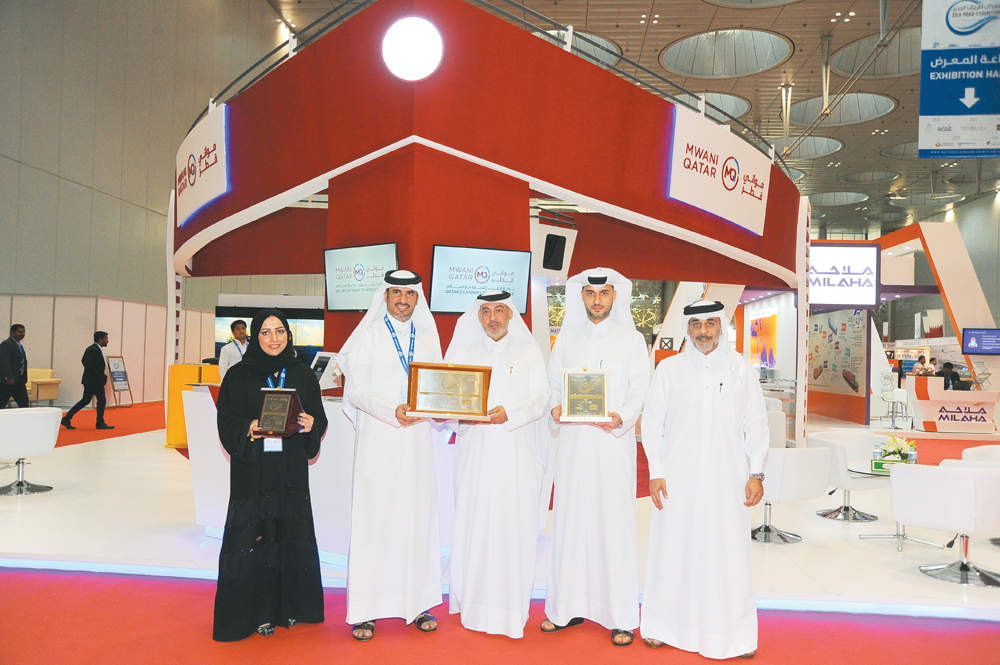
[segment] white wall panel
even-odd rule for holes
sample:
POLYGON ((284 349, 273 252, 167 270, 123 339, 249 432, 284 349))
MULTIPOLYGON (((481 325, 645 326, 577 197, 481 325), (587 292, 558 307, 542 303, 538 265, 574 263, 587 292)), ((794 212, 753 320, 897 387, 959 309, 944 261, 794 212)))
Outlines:
MULTIPOLYGON (((0 156, 0 292, 12 293, 15 289, 15 281, 17 261, 17 233, 19 178, 19 165, 13 160, 0 156)), ((3 34, 2 18, 4 14, 3 7, 4 3, 0 3, 0 35, 3 34)), ((3 67, 3 53, 0 49, 0 72, 3 67)), ((4 81, 0 77, 0 89, 4 89, 4 81)), ((5 125, 4 131, 0 131, 1 138, 8 129, 5 125)), ((2 98, 6 95, 0 95, 0 104, 2 104, 2 98)), ((0 114, 0 123, 4 117, 0 114)), ((0 150, 3 145, 0 141, 0 150)))
POLYGON ((62 380, 56 405, 69 407, 82 398, 83 388, 80 382, 83 370, 81 360, 85 349, 93 343, 93 334, 96 329, 96 299, 88 296, 55 296, 53 328, 52 332, 53 346, 52 368, 55 377, 62 380))
POLYGON ((104 351, 110 355, 121 355, 122 341, 122 331, 123 301, 104 298, 97 298, 97 318, 96 329, 106 331, 109 335, 109 344, 104 351))
MULTIPOLYGON (((128 373, 132 397, 136 403, 144 401, 143 392, 143 382, 145 361, 146 307, 145 303, 140 303, 125 301, 123 309, 122 355, 125 361, 125 366, 128 373)), ((126 396, 120 396, 123 400, 126 396)))
POLYGON ((214 326, 215 318, 213 312, 202 312, 201 321, 201 347, 199 360, 215 356, 215 341, 214 326))
POLYGON ((4 340, 9 334, 9 327, 11 324, 10 314, 11 315, 11 295, 0 295, 0 335, 2 335, 4 340))
POLYGON ((181 308, 180 315, 178 337, 177 354, 178 362, 183 363, 185 362, 185 347, 187 323, 187 310, 181 308))
POLYGON ((144 401, 163 401, 163 396, 165 373, 164 362, 166 347, 167 307, 158 305, 146 305, 146 321, 145 362, 143 384, 144 401))
POLYGON ((24 347, 28 362, 28 366, 32 368, 52 368, 53 296, 38 296, 14 295, 12 301, 11 324, 19 323, 25 326, 26 336, 22 343, 24 347))

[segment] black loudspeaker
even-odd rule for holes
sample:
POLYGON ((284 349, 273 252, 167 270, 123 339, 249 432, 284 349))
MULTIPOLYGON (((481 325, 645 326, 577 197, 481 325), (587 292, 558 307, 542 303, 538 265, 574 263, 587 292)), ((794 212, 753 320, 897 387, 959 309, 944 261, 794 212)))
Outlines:
POLYGON ((566 246, 566 237, 561 235, 547 234, 544 247, 542 267, 547 270, 560 271, 563 269, 563 264, 566 246))

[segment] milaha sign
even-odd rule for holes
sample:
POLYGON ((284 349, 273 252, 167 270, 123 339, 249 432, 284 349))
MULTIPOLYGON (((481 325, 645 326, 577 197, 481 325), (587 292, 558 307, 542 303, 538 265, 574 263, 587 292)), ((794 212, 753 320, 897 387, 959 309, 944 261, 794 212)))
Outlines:
POLYGON ((876 245, 850 244, 812 244, 810 248, 809 263, 809 300, 811 305, 843 305, 870 307, 878 304, 879 266, 880 247, 876 245))
POLYGON ((176 224, 180 227, 199 209, 216 198, 230 191, 228 152, 228 111, 225 104, 220 104, 208 113, 191 131, 182 143, 176 157, 175 183, 176 189, 176 224))
POLYGON ((673 110, 673 132, 667 196, 699 208, 749 230, 758 235, 763 233, 772 160, 751 145, 732 134, 728 125, 718 125, 699 114, 676 105, 673 110))

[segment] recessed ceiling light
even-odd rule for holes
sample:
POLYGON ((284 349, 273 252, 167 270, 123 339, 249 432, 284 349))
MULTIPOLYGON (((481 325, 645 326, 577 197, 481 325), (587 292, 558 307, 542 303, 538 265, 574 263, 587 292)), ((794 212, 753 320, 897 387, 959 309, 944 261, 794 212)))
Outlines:
POLYGON ((849 18, 845 18, 843 19, 845 23, 848 22, 850 22, 850 19, 849 18))
POLYGON ((852 17, 855 16, 855 12, 852 11, 847 14, 852 17))
POLYGON ((896 293, 895 298, 899 298, 902 296, 898 294, 897 295, 896 293))
POLYGON ((657 24, 658 22, 657 20, 653 20, 652 22, 653 24, 657 24))
POLYGON ((653 18, 659 18, 659 15, 657 14, 653 16, 655 17, 653 18))
POLYGON ((832 22, 836 23, 837 21, 837 19, 831 19, 831 23, 832 22))
POLYGON ((643 18, 646 18, 647 15, 646 14, 642 14, 641 17, 641 18, 645 19, 643 18))
POLYGON ((884 301, 886 300, 886 297, 882 297, 881 300, 884 301))
POLYGON ((768 292, 767 295, 772 295, 772 292, 768 292))
POLYGON ((909 250, 912 248, 909 246, 905 246, 906 251, 907 250, 909 250))
POLYGON ((645 20, 640 20, 640 24, 644 24, 645 22, 645 20))
POLYGON ((892 256, 893 254, 893 252, 890 251, 886 253, 889 254, 887 255, 892 256))
POLYGON ((839 17, 843 14, 840 12, 836 12, 835 15, 837 17, 839 17))

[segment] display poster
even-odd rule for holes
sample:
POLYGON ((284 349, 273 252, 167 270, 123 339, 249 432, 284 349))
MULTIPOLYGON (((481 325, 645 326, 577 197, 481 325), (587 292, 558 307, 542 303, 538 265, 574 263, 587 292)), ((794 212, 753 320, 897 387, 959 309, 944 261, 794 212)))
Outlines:
POLYGON ((397 251, 395 242, 376 245, 329 249, 324 252, 327 305, 329 311, 356 311, 367 310, 371 305, 373 294, 384 286, 384 273, 397 269, 397 251))
POLYGON ((921 42, 922 53, 921 74, 919 142, 919 158, 941 158, 1000 157, 1000 0, 923 0, 921 42))
POLYGON ((763 234, 771 169, 771 159, 751 145, 732 135, 728 125, 718 125, 700 114, 679 106, 673 106, 673 127, 667 196, 706 211, 749 230, 758 235, 763 234))
POLYGON ((192 215, 209 202, 230 191, 228 152, 228 112, 226 104, 220 104, 213 109, 194 127, 181 144, 176 157, 175 183, 176 189, 176 224, 181 227, 192 215))
POLYGON ((809 264, 810 305, 875 306, 878 302, 878 270, 880 247, 876 245, 815 243, 810 245, 809 264))
POLYGON ((114 391, 119 392, 130 391, 128 377, 124 362, 123 357, 119 356, 109 356, 107 359, 110 378, 112 382, 114 391))
POLYGON ((810 316, 808 360, 809 369, 808 382, 810 390, 850 396, 868 397, 867 374, 867 353, 869 348, 867 311, 862 309, 841 310, 810 316))
POLYGON ((750 312, 750 361, 756 367, 765 367, 769 369, 776 369, 777 317, 777 308, 769 308, 750 312))

